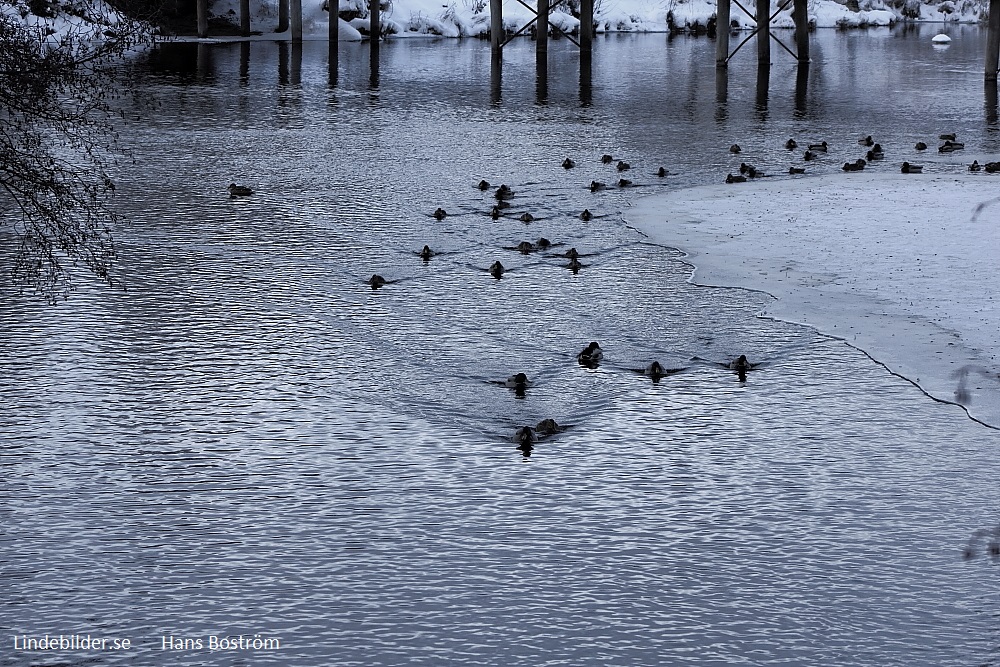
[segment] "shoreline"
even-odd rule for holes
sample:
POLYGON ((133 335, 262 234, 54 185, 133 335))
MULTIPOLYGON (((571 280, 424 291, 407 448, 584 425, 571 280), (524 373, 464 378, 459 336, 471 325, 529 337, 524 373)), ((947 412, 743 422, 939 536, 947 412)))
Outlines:
POLYGON ((962 405, 973 419, 992 428, 1000 428, 1000 302, 987 290, 997 274, 987 249, 997 247, 1000 234, 981 214, 973 220, 975 204, 996 198, 996 180, 987 175, 838 174, 830 176, 690 188, 639 199, 625 214, 626 220, 652 240, 680 250, 693 267, 689 281, 699 285, 753 289, 772 295, 776 299, 758 315, 804 325, 854 346, 893 373, 907 379, 936 401, 962 405))

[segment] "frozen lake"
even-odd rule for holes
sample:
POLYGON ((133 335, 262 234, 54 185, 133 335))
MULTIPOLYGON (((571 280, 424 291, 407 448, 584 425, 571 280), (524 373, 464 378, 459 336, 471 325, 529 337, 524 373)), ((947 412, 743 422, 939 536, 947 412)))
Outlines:
MULTIPOLYGON (((938 403, 847 344, 806 327, 755 316, 774 302, 760 291, 692 286, 682 252, 660 245, 622 220, 640 197, 719 183, 745 159, 773 174, 793 164, 781 145, 790 136, 847 145, 871 133, 890 151, 954 130, 978 156, 1000 154, 996 100, 984 102, 981 66, 985 35, 973 26, 949 27, 950 48, 931 47, 938 25, 816 35, 808 88, 776 49, 768 89, 759 86, 751 53, 736 57, 726 86, 715 79, 714 41, 643 34, 597 40, 592 80, 581 82, 571 44, 552 43, 547 80, 537 78, 531 42, 509 46, 501 77, 491 77, 488 43, 410 40, 384 44, 376 82, 363 44, 342 44, 340 79, 330 86, 324 44, 166 45, 145 66, 144 86, 162 105, 123 130, 137 163, 119 177, 120 202, 133 221, 119 236, 127 293, 86 284, 55 309, 0 289, 0 465, 0 606, 1 664, 314 665, 970 665, 986 663, 1000 647, 996 571, 983 561, 961 562, 961 550, 974 530, 996 524, 998 433, 970 420, 961 406, 938 403), (49 633, 131 638, 126 651, 16 651, 8 637, 49 633), (511 440, 516 428, 551 418, 568 428, 522 452, 511 440), (280 637, 277 650, 210 651, 209 636, 280 637), (481 178, 516 191, 502 219, 491 220, 492 192, 475 188, 481 178), (762 364, 742 382, 723 365, 741 353, 762 364), (606 355, 597 369, 578 365, 575 354, 596 339, 606 355), (653 382, 637 370, 655 359, 678 372, 653 382), (533 382, 522 397, 501 382, 519 371, 533 382), (624 175, 637 187, 589 191, 592 179, 614 185, 624 175), (523 255, 513 248, 543 237, 555 245, 523 255), (254 187, 254 197, 229 199, 230 181, 254 187), (626 173, 599 162, 604 152, 631 163, 626 173), (582 254, 578 274, 565 267, 572 246, 582 254), (364 282, 375 272, 391 282, 375 291, 364 282), (171 651, 164 638, 203 640, 171 651), (499 281, 486 271, 498 259, 508 270, 499 281), (425 243, 439 253, 424 263, 416 254, 425 243)), ((840 178, 840 154, 808 164, 812 176, 840 178)))

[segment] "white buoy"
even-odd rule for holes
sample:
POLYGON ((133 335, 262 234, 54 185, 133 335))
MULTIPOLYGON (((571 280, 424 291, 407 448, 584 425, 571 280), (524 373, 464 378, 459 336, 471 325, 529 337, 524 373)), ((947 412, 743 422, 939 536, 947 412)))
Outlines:
POLYGON ((932 42, 936 44, 944 44, 949 43, 953 40, 947 35, 942 33, 936 35, 932 38, 932 42))

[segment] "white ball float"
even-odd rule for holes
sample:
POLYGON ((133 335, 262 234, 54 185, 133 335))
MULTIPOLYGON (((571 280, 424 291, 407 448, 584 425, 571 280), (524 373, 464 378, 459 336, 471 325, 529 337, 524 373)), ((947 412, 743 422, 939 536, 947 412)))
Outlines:
POLYGON ((936 35, 932 38, 932 42, 936 44, 946 44, 952 42, 951 38, 947 35, 942 33, 936 35))

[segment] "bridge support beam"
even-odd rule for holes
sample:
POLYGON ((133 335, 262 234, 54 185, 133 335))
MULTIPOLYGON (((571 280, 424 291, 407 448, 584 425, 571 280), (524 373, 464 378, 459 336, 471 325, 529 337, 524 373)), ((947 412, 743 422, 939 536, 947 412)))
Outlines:
POLYGON ((731 14, 731 0, 718 0, 717 6, 716 23, 716 67, 727 67, 729 54, 729 45, 731 14))
POLYGON ((251 32, 250 7, 250 0, 240 0, 239 6, 240 18, 240 34, 244 37, 249 37, 251 32))
POLYGON ((770 33, 769 29, 770 21, 770 4, 769 0, 756 0, 757 47, 758 63, 759 66, 770 65, 770 33))
POLYGON ((808 63, 810 59, 809 50, 809 41, 808 32, 809 30, 807 4, 808 0, 793 0, 793 20, 795 27, 795 32, 796 50, 797 58, 800 63, 808 63))
POLYGON ((291 36, 292 42, 301 42, 303 38, 302 2, 303 0, 289 0, 290 4, 290 16, 291 36))
POLYGON ((502 4, 502 0, 490 0, 490 17, 491 25, 490 30, 491 50, 494 57, 496 57, 500 54, 505 35, 503 25, 502 4))
POLYGON ((988 31, 987 46, 985 62, 985 79, 988 81, 996 81, 998 74, 998 63, 1000 63, 1000 0, 990 0, 988 20, 988 31))
POLYGON ((208 0, 197 0, 196 13, 197 11, 197 33, 199 38, 208 38, 208 0))
POLYGON ((369 28, 371 44, 375 48, 377 48, 380 36, 380 0, 370 0, 370 5, 369 9, 370 13, 370 24, 369 28))
POLYGON ((593 17, 594 7, 594 0, 580 0, 580 48, 583 53, 591 53, 594 30, 594 21, 593 17))
POLYGON ((536 30, 536 60, 540 61, 547 58, 549 23, 549 0, 537 0, 537 16, 535 24, 536 30))
POLYGON ((281 33, 287 31, 289 28, 289 0, 278 0, 278 24, 275 30, 276 33, 281 33))

